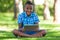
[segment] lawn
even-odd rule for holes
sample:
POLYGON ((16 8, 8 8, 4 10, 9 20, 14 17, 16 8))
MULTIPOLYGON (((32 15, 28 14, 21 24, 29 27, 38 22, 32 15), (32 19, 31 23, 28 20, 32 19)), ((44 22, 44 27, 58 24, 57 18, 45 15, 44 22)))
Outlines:
POLYGON ((54 24, 52 19, 53 19, 52 15, 50 20, 43 20, 43 16, 39 16, 40 22, 39 24, 40 28, 40 29, 44 29, 48 32, 47 33, 45 37, 37 38, 17 38, 12 34, 12 30, 17 29, 18 28, 17 21, 18 20, 13 20, 13 13, 0 13, 0 40, 60 40, 60 25, 58 24, 54 24))

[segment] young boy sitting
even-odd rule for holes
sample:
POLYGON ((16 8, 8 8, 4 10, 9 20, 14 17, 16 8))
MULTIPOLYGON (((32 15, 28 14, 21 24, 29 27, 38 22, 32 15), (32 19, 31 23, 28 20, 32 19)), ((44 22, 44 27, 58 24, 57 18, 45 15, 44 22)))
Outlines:
POLYGON ((29 1, 27 1, 24 8, 24 12, 20 14, 19 13, 18 20, 18 24, 19 28, 20 29, 16 30, 17 29, 13 30, 14 35, 22 37, 21 36, 25 37, 23 36, 28 37, 41 37, 45 35, 46 33, 46 31, 45 30, 41 30, 37 29, 38 31, 39 32, 33 31, 33 30, 29 32, 30 31, 26 32, 28 31, 24 32, 24 25, 26 24, 30 25, 28 24, 38 24, 39 22, 38 16, 37 16, 35 12, 33 12, 33 4, 29 1))

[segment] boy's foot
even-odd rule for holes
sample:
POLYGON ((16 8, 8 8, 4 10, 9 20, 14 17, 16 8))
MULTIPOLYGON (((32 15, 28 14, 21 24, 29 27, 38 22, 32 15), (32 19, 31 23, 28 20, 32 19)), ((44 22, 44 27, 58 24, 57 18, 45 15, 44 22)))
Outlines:
POLYGON ((19 36, 13 33, 13 34, 17 39, 18 37, 19 36))

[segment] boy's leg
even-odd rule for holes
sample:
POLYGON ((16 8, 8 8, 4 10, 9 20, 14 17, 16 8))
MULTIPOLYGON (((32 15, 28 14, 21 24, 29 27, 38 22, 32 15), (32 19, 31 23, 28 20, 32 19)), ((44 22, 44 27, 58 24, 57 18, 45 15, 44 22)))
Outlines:
POLYGON ((26 34, 15 29, 14 31, 13 29, 13 34, 21 37, 22 36, 30 37, 30 35, 26 34))
POLYGON ((32 34, 32 37, 42 37, 46 35, 46 31, 45 30, 41 30, 39 31, 35 34, 32 34))

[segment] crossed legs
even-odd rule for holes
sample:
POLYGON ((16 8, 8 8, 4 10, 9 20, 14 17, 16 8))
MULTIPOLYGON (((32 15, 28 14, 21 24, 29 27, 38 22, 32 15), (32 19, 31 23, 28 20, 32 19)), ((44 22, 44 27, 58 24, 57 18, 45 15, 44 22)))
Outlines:
POLYGON ((45 36, 46 32, 45 30, 40 30, 40 31, 36 33, 31 35, 27 34, 26 34, 23 32, 19 31, 15 29, 14 31, 13 29, 13 34, 17 35, 15 36, 19 36, 22 37, 20 36, 27 37, 40 37, 45 36))

